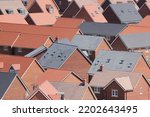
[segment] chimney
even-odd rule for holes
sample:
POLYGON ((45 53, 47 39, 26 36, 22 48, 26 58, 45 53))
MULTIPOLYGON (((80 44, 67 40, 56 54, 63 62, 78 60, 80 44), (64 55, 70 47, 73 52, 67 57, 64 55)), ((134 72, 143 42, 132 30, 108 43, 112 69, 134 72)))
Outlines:
POLYGON ((104 68, 104 65, 102 64, 98 67, 100 68, 96 71, 98 71, 102 72, 104 68))
POLYGON ((87 79, 83 79, 82 83, 83 85, 81 86, 85 86, 87 82, 87 79))
POLYGON ((3 69, 4 67, 4 63, 2 62, 0 62, 0 69, 3 69))
POLYGON ((54 41, 54 42, 58 42, 58 37, 56 37, 54 41))
POLYGON ((34 84, 32 85, 33 89, 34 90, 38 88, 38 85, 36 84, 34 84))
POLYGON ((58 92, 58 93, 61 97, 60 96, 61 100, 63 100, 65 99, 65 95, 64 92, 58 92))

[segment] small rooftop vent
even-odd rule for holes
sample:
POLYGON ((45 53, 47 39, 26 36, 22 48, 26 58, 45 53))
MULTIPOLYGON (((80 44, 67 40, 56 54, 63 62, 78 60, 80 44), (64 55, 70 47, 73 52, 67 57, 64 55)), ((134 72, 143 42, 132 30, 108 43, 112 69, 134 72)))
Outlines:
POLYGON ((128 68, 131 68, 132 64, 133 63, 129 63, 128 66, 128 68))
POLYGON ((119 64, 123 64, 124 62, 124 60, 120 60, 119 64))
POLYGON ((112 59, 108 59, 107 58, 106 63, 110 63, 110 60, 112 59))

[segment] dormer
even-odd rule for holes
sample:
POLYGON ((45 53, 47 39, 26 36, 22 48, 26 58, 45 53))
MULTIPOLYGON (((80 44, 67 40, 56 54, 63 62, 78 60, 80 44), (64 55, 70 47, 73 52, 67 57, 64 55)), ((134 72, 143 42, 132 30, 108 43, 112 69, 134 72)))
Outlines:
POLYGON ((12 64, 12 65, 9 70, 10 73, 18 73, 18 72, 20 69, 20 64, 12 64))

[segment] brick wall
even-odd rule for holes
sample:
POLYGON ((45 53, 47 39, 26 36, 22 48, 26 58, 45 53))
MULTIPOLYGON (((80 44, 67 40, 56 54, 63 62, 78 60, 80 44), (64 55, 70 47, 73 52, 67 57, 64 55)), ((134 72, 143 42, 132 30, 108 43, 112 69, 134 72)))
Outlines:
POLYGON ((80 9, 74 1, 72 4, 71 2, 71 5, 67 8, 63 14, 63 17, 66 17, 71 18, 77 14, 77 13, 80 9))

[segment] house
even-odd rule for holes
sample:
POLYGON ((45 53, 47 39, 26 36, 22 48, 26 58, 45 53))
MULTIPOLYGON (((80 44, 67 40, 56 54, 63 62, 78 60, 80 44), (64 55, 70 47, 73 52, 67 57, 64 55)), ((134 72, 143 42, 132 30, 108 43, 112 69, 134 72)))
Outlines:
POLYGON ((139 8, 134 0, 101 0, 104 2, 102 3, 101 4, 102 7, 105 11, 109 5, 112 4, 120 4, 129 3, 133 4, 136 9, 138 10, 139 8))
POLYGON ((56 69, 48 69, 40 76, 38 77, 40 77, 38 81, 37 80, 37 84, 41 84, 42 83, 45 81, 54 82, 61 82, 76 83, 82 83, 83 82, 81 77, 78 76, 75 72, 66 70, 56 69))
POLYGON ((33 34, 44 35, 50 35, 52 39, 56 39, 54 38, 61 39, 63 38, 72 39, 72 37, 76 34, 80 34, 80 30, 76 28, 63 28, 57 27, 41 26, 29 25, 17 24, 1 23, 0 24, 0 29, 4 31, 14 32, 25 33, 33 34))
POLYGON ((43 12, 44 13, 48 13, 53 15, 57 18, 60 17, 59 10, 58 6, 57 5, 54 0, 37 0, 34 2, 33 3, 28 10, 30 14, 31 13, 39 13, 43 12))
POLYGON ((60 82, 49 82, 61 93, 62 97, 62 100, 95 100, 97 99, 90 86, 88 85, 90 84, 84 83, 76 84, 72 83, 60 82))
POLYGON ((71 43, 73 45, 74 45, 78 46, 85 55, 92 61, 94 60, 97 55, 100 49, 101 50, 110 50, 112 49, 110 45, 104 37, 97 36, 83 35, 75 35, 72 40, 71 43))
POLYGON ((96 72, 93 78, 90 83, 90 85, 92 88, 97 98, 97 99, 102 100, 149 100, 149 85, 145 78, 142 74, 142 73, 131 72, 113 71, 105 71, 101 72, 96 72))
POLYGON ((80 27, 80 32, 85 35, 101 36, 104 36, 107 40, 110 44, 116 37, 117 37, 119 33, 125 29, 127 25, 125 24, 120 24, 104 23, 89 22, 85 22, 81 24, 80 27))
POLYGON ((59 12, 62 13, 65 11, 65 10, 73 0, 55 0, 56 3, 59 8, 59 12))
POLYGON ((88 5, 95 5, 99 6, 99 5, 96 0, 72 0, 72 1, 69 5, 65 10, 62 15, 64 17, 66 17, 71 18, 75 16, 83 6, 88 5))
POLYGON ((107 6, 107 8, 103 13, 103 14, 109 23, 121 23, 126 24, 137 23, 141 21, 142 19, 141 15, 140 15, 133 5, 134 4, 129 3, 126 3, 122 4, 110 4, 108 8, 107 6))
POLYGON ((84 22, 84 19, 74 18, 66 18, 60 17, 62 18, 58 18, 54 25, 53 26, 53 27, 66 28, 72 28, 79 29, 80 25, 84 22))
POLYGON ((29 96, 26 97, 27 100, 60 100, 61 99, 61 95, 59 93, 54 87, 54 86, 47 81, 44 82, 36 87, 35 88, 29 95, 29 96))
POLYGON ((4 72, 17 73, 18 75, 25 84, 29 90, 30 91, 32 91, 34 86, 35 85, 37 80, 38 80, 38 76, 40 76, 44 71, 44 70, 40 65, 36 59, 32 58, 23 57, 17 56, 4 55, 0 55, 1 56, 0 58, 0 62, 2 63, 1 67, 1 71, 4 72))
POLYGON ((25 18, 28 23, 28 24, 33 25, 42 25, 49 26, 53 25, 56 21, 56 17, 52 14, 46 13, 29 13, 27 17, 25 18), (41 17, 43 18, 38 18, 41 17))
POLYGON ((126 51, 137 52, 142 52, 145 58, 149 65, 150 65, 150 38, 149 40, 150 36, 150 32, 147 32, 143 33, 139 33, 124 35, 119 35, 117 39, 112 43, 112 46, 114 50, 126 51))
POLYGON ((138 25, 145 26, 150 26, 149 22, 150 20, 150 15, 148 15, 142 19, 138 24, 138 25))
POLYGON ((12 32, 0 32, 0 46, 1 50, 0 53, 14 55, 23 55, 23 56, 29 53, 35 49, 43 45, 43 46, 48 47, 53 43, 52 39, 49 36, 28 34, 22 33, 24 34, 12 32), (36 42, 33 44, 28 42, 36 42))
POLYGON ((150 68, 145 59, 142 53, 138 52, 134 52, 118 51, 109 51, 101 50, 92 64, 88 72, 89 76, 90 81, 91 80, 93 75, 98 71, 102 71, 106 69, 107 70, 117 71, 130 72, 138 72, 143 74, 145 78, 149 78, 150 76, 150 68))
POLYGON ((87 72, 91 65, 91 61, 82 53, 80 49, 76 46, 65 44, 57 43, 53 43, 52 47, 51 45, 50 47, 39 60, 39 62, 42 66, 42 67, 46 69, 50 68, 57 69, 73 71, 78 74, 81 78, 83 78, 82 80, 86 79, 88 83, 88 77, 87 72), (82 70, 81 68, 82 65, 82 70))
POLYGON ((19 14, 23 16, 24 17, 26 17, 28 13, 28 12, 20 0, 0 0, 0 15, 11 14, 19 14))
POLYGON ((96 5, 86 5, 82 7, 75 16, 77 18, 82 18, 86 20, 84 21, 88 21, 91 22, 89 21, 94 22, 107 22, 107 21, 103 15, 101 10, 99 9, 101 8, 96 5))
POLYGON ((150 15, 150 1, 147 1, 140 7, 139 12, 143 18, 148 15, 150 15))
POLYGON ((28 24, 22 15, 18 14, 8 14, 10 15, 6 14, 4 15, 0 15, 0 22, 7 23, 21 24, 28 24), (17 19, 17 20, 16 21, 16 19, 17 19))
POLYGON ((26 94, 27 96, 29 92, 26 86, 22 80, 16 73, 4 72, 0 72, 0 99, 3 100, 24 100, 26 96, 26 94))

